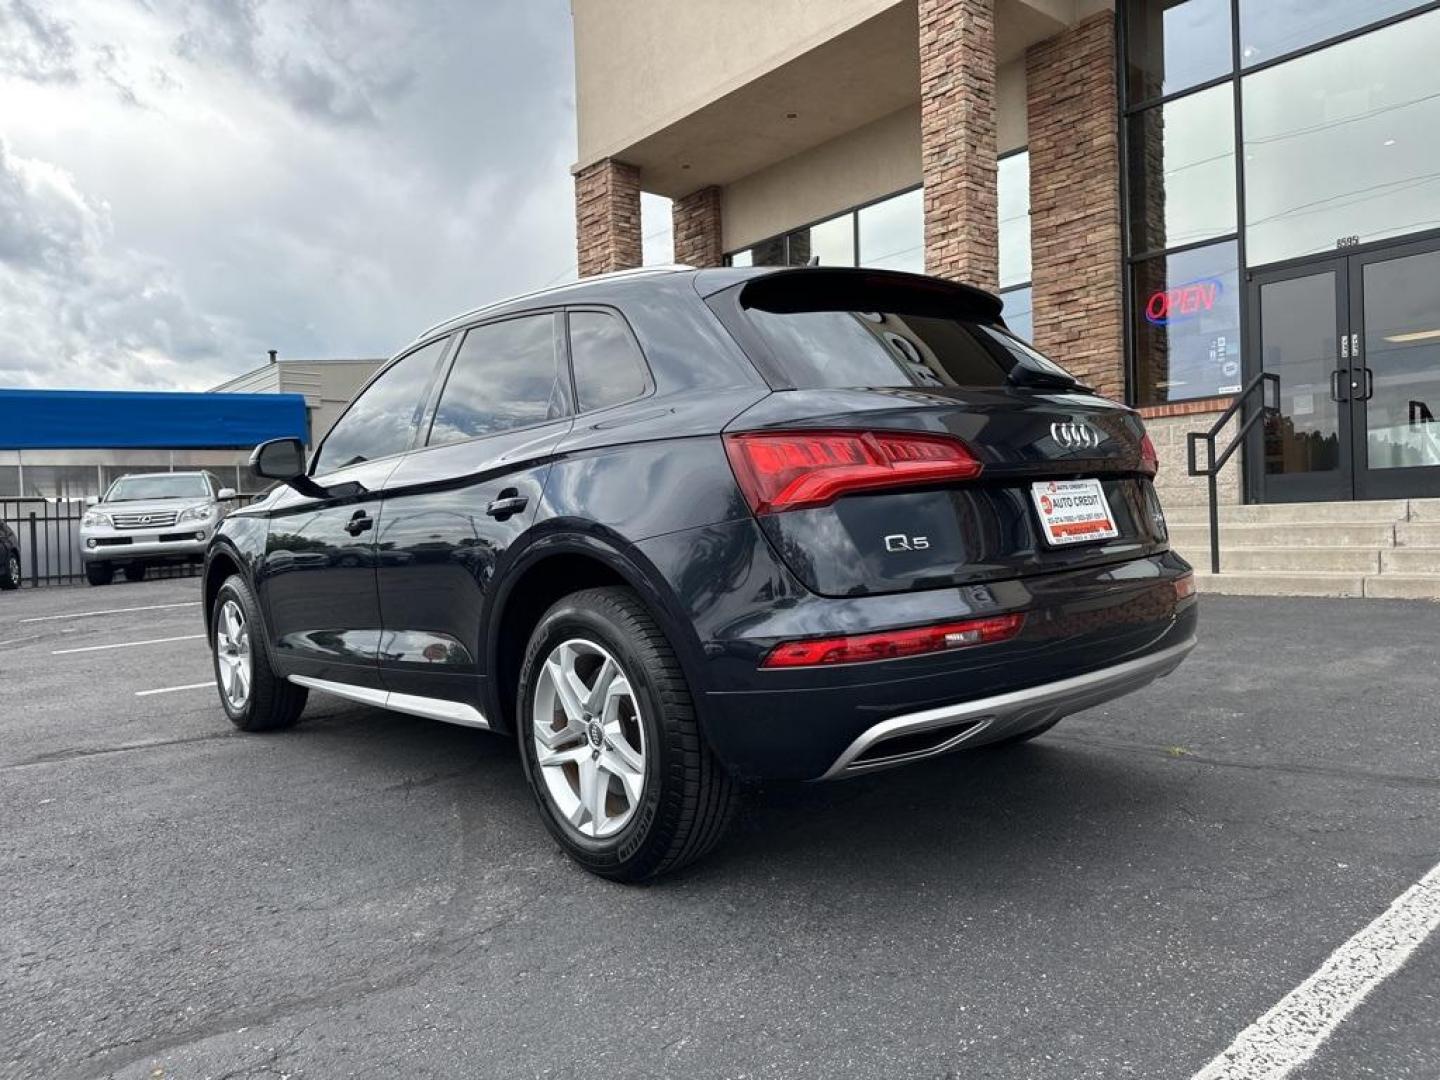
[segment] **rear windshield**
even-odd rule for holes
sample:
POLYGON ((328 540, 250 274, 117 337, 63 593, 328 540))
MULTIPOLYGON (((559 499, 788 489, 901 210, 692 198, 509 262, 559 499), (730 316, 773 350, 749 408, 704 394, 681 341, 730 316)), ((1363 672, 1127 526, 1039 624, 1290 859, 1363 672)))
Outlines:
POLYGON ((928 314, 907 314, 895 312, 817 310, 779 313, 750 306, 745 312, 782 375, 797 388, 940 387, 989 388, 1031 379, 1016 379, 1015 374, 1074 381, 1063 369, 1002 328, 985 323, 928 314))

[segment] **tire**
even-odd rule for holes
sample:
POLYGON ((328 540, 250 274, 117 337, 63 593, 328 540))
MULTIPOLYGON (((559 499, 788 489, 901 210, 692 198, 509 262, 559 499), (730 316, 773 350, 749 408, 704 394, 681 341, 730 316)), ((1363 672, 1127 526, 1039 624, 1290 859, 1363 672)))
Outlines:
POLYGON ((22 580, 21 569, 18 552, 11 550, 5 553, 4 562, 0 564, 0 590, 9 591, 19 588, 22 580))
POLYGON ((277 730, 290 727, 298 722, 307 700, 308 690, 287 681, 273 669, 258 607, 245 579, 233 574, 220 587, 212 604, 210 626, 210 644, 218 694, 226 715, 237 728, 249 732, 277 730), (242 694, 237 691, 237 668, 248 674, 248 684, 242 694))
POLYGON ((547 829, 572 859, 594 874, 617 881, 640 882, 670 872, 705 855, 720 839, 738 804, 737 785, 713 755, 700 732, 691 692, 670 643, 639 599, 629 588, 607 587, 581 591, 560 600, 545 613, 531 635, 520 674, 517 733, 525 773, 547 829), (583 687, 593 690, 602 681, 606 660, 614 662, 623 681, 609 683, 614 696, 591 711, 582 707, 582 724, 573 724, 557 690, 551 662, 571 664, 583 687), (600 807, 598 816, 585 808, 585 769, 591 769, 590 802, 600 807), (542 748, 552 763, 570 755, 574 760, 541 767, 542 748), (537 735, 537 705, 543 730, 537 735))
POLYGON ((122 568, 122 572, 127 582, 139 582, 145 579, 148 568, 144 563, 131 563, 122 568))
POLYGON ((103 586, 111 583, 114 575, 114 566, 107 562, 96 562, 92 561, 85 564, 86 579, 91 586, 103 586))
POLYGON ((1044 734, 1053 728, 1064 717, 1056 717, 1036 727, 1006 737, 979 748, 988 750, 1016 746, 1030 741, 1044 734))

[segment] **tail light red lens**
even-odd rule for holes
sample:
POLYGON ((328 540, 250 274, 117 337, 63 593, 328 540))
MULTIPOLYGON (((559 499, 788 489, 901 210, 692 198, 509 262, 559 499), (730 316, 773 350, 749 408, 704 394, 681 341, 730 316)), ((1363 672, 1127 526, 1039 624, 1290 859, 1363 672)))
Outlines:
POLYGON ((775 646, 765 657, 760 666, 764 668, 788 668, 844 664, 893 659, 994 643, 1010 639, 1019 633, 1024 621, 1023 612, 896 631, 787 642, 775 646))
POLYGON ((1158 471, 1158 455, 1149 434, 1145 433, 1142 437, 1140 448, 1142 470, 1146 472, 1153 477, 1158 471))
POLYGON ((738 483, 756 514, 827 505, 846 493, 972 479, 980 475, 983 466, 960 440, 948 436, 887 431, 815 431, 733 433, 724 437, 725 448, 738 483))

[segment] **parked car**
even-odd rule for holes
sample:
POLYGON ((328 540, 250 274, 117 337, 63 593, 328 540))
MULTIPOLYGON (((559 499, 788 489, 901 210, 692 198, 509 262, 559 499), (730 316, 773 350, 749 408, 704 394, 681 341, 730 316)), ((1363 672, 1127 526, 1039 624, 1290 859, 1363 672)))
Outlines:
POLYGON ((129 474, 114 481, 101 499, 92 499, 80 525, 81 551, 88 582, 92 585, 109 585, 118 567, 129 581, 142 580, 151 564, 202 561, 217 524, 225 517, 226 503, 236 498, 235 490, 222 486, 208 471, 129 474))
POLYGON ((0 590, 14 590, 20 587, 22 579, 22 571, 18 538, 11 527, 0 520, 0 590))
POLYGON ((1190 565, 1168 549, 1165 520, 1151 482, 1157 459, 1137 413, 1093 393, 1005 329, 997 297, 962 285, 916 275, 855 269, 667 269, 599 277, 484 308, 430 329, 368 382, 307 464, 298 440, 264 443, 251 459, 257 475, 282 482, 263 500, 226 518, 210 547, 203 583, 221 704, 235 726, 253 731, 295 724, 311 690, 513 736, 546 827, 572 857, 590 871, 623 881, 649 878, 703 855, 720 837, 744 780, 846 778, 960 749, 1027 741, 1070 714, 1132 691, 1175 669, 1195 643, 1196 603, 1190 565))

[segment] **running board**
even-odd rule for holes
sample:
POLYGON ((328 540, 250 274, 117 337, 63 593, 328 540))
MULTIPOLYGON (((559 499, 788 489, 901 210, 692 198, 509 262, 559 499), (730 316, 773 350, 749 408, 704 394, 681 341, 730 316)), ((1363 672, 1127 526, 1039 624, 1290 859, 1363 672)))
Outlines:
POLYGON ((488 730, 490 726, 485 717, 474 707, 462 702, 394 692, 298 675, 289 675, 288 680, 297 685, 335 695, 346 699, 411 715, 464 726, 488 730))

